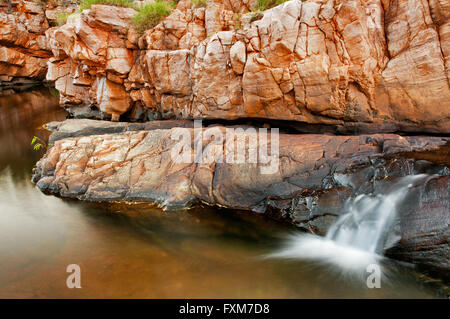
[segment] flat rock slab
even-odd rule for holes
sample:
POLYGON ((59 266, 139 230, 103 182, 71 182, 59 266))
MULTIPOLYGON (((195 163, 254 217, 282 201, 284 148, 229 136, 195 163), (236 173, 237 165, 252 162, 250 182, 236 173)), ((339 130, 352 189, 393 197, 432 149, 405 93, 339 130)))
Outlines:
MULTIPOLYGON (((265 203, 268 198, 290 198, 306 190, 330 188, 341 184, 335 174, 371 165, 374 158, 400 153, 433 151, 447 144, 450 138, 401 136, 393 134, 380 134, 353 136, 343 136, 304 134, 279 134, 279 168, 272 174, 263 174, 260 163, 208 163, 175 163, 171 157, 171 151, 178 141, 171 138, 179 127, 183 127, 194 137, 191 121, 156 121, 143 124, 117 123, 89 120, 67 120, 61 123, 50 123, 49 128, 55 131, 49 141, 54 144, 38 163, 34 171, 33 180, 42 191, 85 200, 102 201, 112 200, 153 202, 165 208, 185 208, 196 202, 200 202, 232 208, 259 211, 265 211, 265 203)), ((212 146, 212 141, 203 140, 203 151, 212 146)), ((214 126, 218 130, 226 131, 224 126, 214 126)), ((221 147, 227 143, 225 137, 221 142, 221 147)))

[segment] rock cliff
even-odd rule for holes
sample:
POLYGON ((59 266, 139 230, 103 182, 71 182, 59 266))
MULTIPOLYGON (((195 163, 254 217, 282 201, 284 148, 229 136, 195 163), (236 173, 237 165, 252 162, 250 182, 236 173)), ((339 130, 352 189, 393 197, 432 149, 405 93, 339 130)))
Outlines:
POLYGON ((95 5, 61 27, 49 29, 46 34, 54 56, 50 61, 47 77, 61 93, 61 102, 70 105, 75 115, 93 116, 91 109, 73 107, 73 105, 96 107, 104 114, 111 114, 116 120, 121 114, 130 119, 204 118, 209 119, 263 118, 293 121, 301 123, 334 125, 337 129, 371 132, 406 131, 421 131, 450 134, 449 45, 449 31, 450 2, 446 0, 414 0, 410 1, 384 0, 313 0, 305 1, 293 0, 261 13, 248 12, 253 3, 242 1, 209 1, 205 8, 194 8, 188 0, 181 0, 172 14, 154 28, 139 36, 130 22, 134 9, 95 5))
POLYGON ((450 213, 450 176, 446 175, 438 178, 434 178, 424 185, 414 188, 410 193, 401 208, 401 217, 398 227, 399 242, 392 248, 387 251, 387 255, 392 258, 412 262, 419 265, 423 269, 443 276, 450 282, 450 213))
POLYGON ((53 55, 45 35, 46 30, 56 23, 57 13, 61 9, 55 2, 51 0, 46 3, 39 1, 24 1, 10 0, 0 2, 0 88, 5 89, 9 89, 22 87, 26 88, 34 84, 42 82, 45 78, 47 71, 47 61, 53 55))
MULTIPOLYGON (((197 130, 191 121, 155 121, 144 123, 114 123, 103 121, 73 119, 62 122, 52 122, 46 127, 55 131, 49 139, 52 146, 36 166, 33 179, 41 190, 65 196, 97 201, 112 200, 139 200, 155 202, 165 208, 185 208, 200 202, 231 208, 265 212, 269 201, 275 198, 293 198, 307 191, 326 190, 340 186, 345 186, 360 190, 372 187, 368 184, 375 180, 426 171, 429 165, 422 165, 419 158, 426 158, 426 154, 445 154, 450 138, 432 137, 401 136, 394 134, 380 134, 353 136, 342 136, 307 134, 276 134, 277 145, 272 149, 271 133, 264 128, 260 131, 248 126, 232 126, 228 128, 242 128, 227 136, 225 126, 215 125, 197 130), (188 146, 201 142, 201 160, 194 160, 199 152, 192 146, 191 155, 186 161, 176 162, 172 152, 179 140, 178 131, 181 127, 190 133, 188 146), (263 160, 259 151, 255 161, 250 161, 249 148, 263 149, 268 158, 277 147, 279 152, 272 170, 265 172, 261 169, 272 164, 269 160, 263 160), (238 163, 238 146, 242 144, 245 159, 238 163), (414 163, 407 163, 398 158, 404 157, 417 158, 414 163), (231 162, 225 151, 229 149, 233 150, 231 162), (220 153, 222 157, 216 157, 216 153, 220 153)), ((449 172, 443 168, 435 165, 435 171, 449 172)), ((442 156, 444 164, 450 164, 447 155, 442 156)))

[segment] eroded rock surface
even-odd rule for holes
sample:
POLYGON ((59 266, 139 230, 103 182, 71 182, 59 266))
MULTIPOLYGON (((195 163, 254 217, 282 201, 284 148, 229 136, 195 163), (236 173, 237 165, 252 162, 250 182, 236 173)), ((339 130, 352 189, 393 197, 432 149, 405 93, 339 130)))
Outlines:
POLYGON ((155 27, 139 35, 131 22, 136 10, 104 5, 93 5, 90 9, 70 16, 66 25, 54 27, 61 8, 56 1, 10 1, 0 2, 0 79, 2 87, 28 85, 45 79, 54 83, 60 94, 60 100, 75 117, 124 118, 135 120, 204 118, 209 119, 261 118, 311 124, 329 125, 352 132, 378 132, 417 131, 439 133, 450 133, 449 47, 450 5, 448 0, 425 1, 365 0, 292 0, 262 13, 249 12, 257 2, 253 0, 209 1, 205 7, 195 8, 189 0, 179 1, 173 13, 155 27))
POLYGON ((387 255, 393 258, 403 260, 417 264, 423 269, 444 277, 450 281, 450 176, 437 177, 432 179, 425 184, 418 187, 413 188, 400 208, 401 218, 399 224, 398 230, 400 241, 391 249, 387 251, 387 255))
MULTIPOLYGON (((279 138, 279 166, 269 174, 262 173, 261 166, 268 166, 260 162, 230 163, 223 152, 222 164, 217 156, 207 163, 205 156, 233 146, 225 137, 225 127, 217 125, 204 129, 202 144, 204 162, 194 164, 191 157, 188 163, 175 163, 171 151, 178 144, 177 134, 180 125, 191 134, 192 143, 200 140, 199 130, 195 132, 191 122, 166 121, 141 124, 116 123, 88 120, 67 120, 61 123, 49 125, 56 130, 51 139, 53 145, 38 163, 34 173, 34 180, 42 190, 67 196, 91 200, 142 200, 155 202, 165 207, 184 206, 200 201, 215 205, 264 212, 267 198, 288 198, 305 191, 328 189, 338 186, 356 185, 356 182, 341 182, 339 175, 371 166, 377 158, 388 157, 399 153, 437 150, 448 142, 449 138, 400 136, 393 134, 382 134, 351 136, 276 134, 279 138), (222 131, 224 139, 207 138, 207 132, 222 131)), ((258 148, 266 146, 269 157, 272 143, 271 134, 264 140, 260 134, 243 127, 234 137, 235 142, 243 136, 260 138, 258 148)), ((366 181, 371 179, 366 177, 373 173, 367 172, 360 180, 366 181)), ((249 144, 245 143, 247 158, 249 144)))
POLYGON ((46 78, 55 82, 65 104, 95 105, 103 112, 140 119, 171 118, 201 118, 214 119, 263 118, 352 127, 353 131, 420 131, 450 133, 449 50, 448 45, 450 5, 447 0, 428 1, 424 0, 400 1, 314 0, 304 1, 292 0, 260 14, 248 13, 253 3, 242 1, 209 1, 206 8, 194 8, 188 0, 179 1, 174 12, 154 28, 140 36, 130 24, 133 9, 96 5, 81 14, 80 18, 47 32, 54 55, 46 78))
MULTIPOLYGON (((24 1, 11 0, 0 2, 0 87, 4 89, 17 88, 21 86, 28 87, 44 80, 47 72, 47 61, 52 55, 50 47, 45 35, 45 31, 52 25, 56 24, 57 14, 60 9, 57 2, 50 0, 46 2, 40 1, 24 1)), ((66 1, 68 5, 72 1, 66 1)))

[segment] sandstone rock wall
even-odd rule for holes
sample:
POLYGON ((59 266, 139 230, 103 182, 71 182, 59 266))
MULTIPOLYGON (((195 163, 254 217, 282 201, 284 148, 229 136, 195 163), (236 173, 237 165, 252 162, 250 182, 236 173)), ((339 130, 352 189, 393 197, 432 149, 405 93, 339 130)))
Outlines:
MULTIPOLYGON (((48 42, 45 36, 45 31, 52 25, 56 24, 57 14, 61 7, 57 2, 50 0, 46 3, 41 1, 26 1, 11 0, 0 2, 0 86, 4 88, 7 87, 16 87, 19 85, 29 85, 35 82, 44 80, 47 72, 47 61, 52 55, 48 42)), ((72 1, 66 1, 68 6, 72 1)))
POLYGON ((95 5, 92 9, 83 11, 80 16, 71 19, 63 26, 49 29, 46 33, 53 55, 49 62, 49 68, 46 80, 55 81, 55 88, 61 92, 61 103, 78 104, 95 104, 102 111, 112 114, 121 114, 129 109, 131 101, 130 95, 126 92, 123 83, 133 65, 136 45, 128 40, 130 18, 136 13, 134 9, 100 5, 95 5))
POLYGON ((376 131, 407 131, 450 132, 449 47, 449 1, 347 0, 293 0, 259 14, 249 12, 253 2, 210 0, 205 8, 194 8, 188 0, 179 1, 175 11, 157 26, 140 36, 131 25, 130 20, 134 10, 97 5, 82 13, 80 18, 62 27, 49 30, 47 34, 55 57, 51 59, 47 79, 55 82, 64 103, 96 106, 104 113, 144 119, 165 118, 201 118, 216 119, 261 118, 295 121, 301 123, 353 126, 355 130, 376 131))

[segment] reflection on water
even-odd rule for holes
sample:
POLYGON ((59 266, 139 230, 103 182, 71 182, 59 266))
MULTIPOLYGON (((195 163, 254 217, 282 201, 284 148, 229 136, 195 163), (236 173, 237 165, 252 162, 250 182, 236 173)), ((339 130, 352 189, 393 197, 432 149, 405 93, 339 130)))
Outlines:
POLYGON ((65 200, 41 194, 30 181, 31 170, 35 161, 42 155, 31 150, 30 143, 33 135, 46 136, 40 126, 45 122, 64 118, 64 114, 57 104, 56 98, 44 91, 23 93, 9 102, 0 99, 0 138, 2 150, 0 160, 0 298, 32 297, 74 298, 111 297, 183 298, 220 297, 250 298, 385 297, 439 297, 438 289, 423 284, 413 272, 395 268, 393 280, 378 289, 368 289, 364 281, 339 278, 339 273, 312 262, 291 260, 269 260, 261 257, 274 251, 282 244, 285 234, 292 232, 292 228, 269 221, 263 217, 242 213, 203 208, 182 212, 164 212, 145 204, 99 204, 65 200), (80 265, 82 289, 67 289, 66 284, 66 265, 74 263, 80 265))

